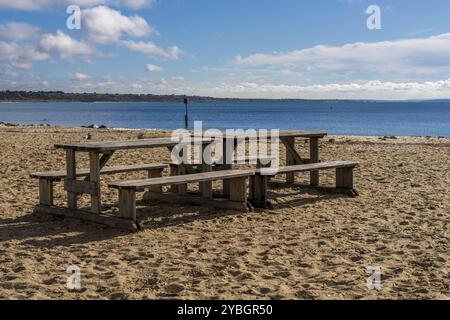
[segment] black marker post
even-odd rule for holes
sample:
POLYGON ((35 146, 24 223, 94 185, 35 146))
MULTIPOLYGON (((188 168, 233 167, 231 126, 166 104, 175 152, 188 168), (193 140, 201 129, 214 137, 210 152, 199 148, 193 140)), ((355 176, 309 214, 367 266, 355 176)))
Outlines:
POLYGON ((189 102, 187 97, 184 98, 185 110, 185 129, 188 129, 188 104, 189 102))

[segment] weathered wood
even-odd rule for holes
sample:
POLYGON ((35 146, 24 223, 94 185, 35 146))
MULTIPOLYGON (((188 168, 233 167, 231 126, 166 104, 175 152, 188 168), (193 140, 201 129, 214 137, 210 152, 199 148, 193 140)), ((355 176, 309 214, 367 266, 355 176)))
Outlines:
MULTIPOLYGON (((225 139, 223 140, 222 159, 222 164, 221 169, 225 171, 226 170, 231 170, 233 169, 232 158, 233 148, 227 146, 227 140, 225 139)), ((228 198, 230 193, 230 184, 228 180, 223 180, 222 185, 222 193, 224 197, 228 198)), ((233 147, 234 147, 234 141, 233 143, 233 147)))
MULTIPOLYGON (((297 165, 291 166, 287 166, 279 167, 276 174, 285 174, 291 172, 307 172, 315 170, 323 170, 340 168, 351 167, 355 168, 359 166, 358 162, 352 161, 333 161, 331 162, 325 162, 310 164, 297 165)), ((257 169, 255 173, 261 173, 261 169, 257 169)))
POLYGON ((269 177, 268 176, 258 175, 260 174, 253 176, 250 178, 251 183, 250 184, 250 198, 252 202, 265 203, 267 202, 268 182, 269 177))
POLYGON ((353 189, 353 167, 345 167, 343 168, 337 168, 336 171, 336 188, 351 189, 353 189))
POLYGON ((230 193, 229 197, 230 201, 232 201, 246 203, 247 199, 247 177, 237 177, 239 178, 234 178, 229 180, 230 182, 230 193))
MULTIPOLYGON (((289 166, 297 164, 299 164, 302 162, 301 158, 298 154, 295 149, 295 137, 283 137, 285 138, 281 138, 281 140, 284 145, 286 149, 286 165, 289 166)), ((286 182, 289 183, 294 183, 295 181, 295 172, 291 172, 286 174, 286 182)))
MULTIPOLYGON (((156 163, 154 164, 144 164, 121 166, 109 167, 105 167, 101 169, 100 173, 103 175, 111 174, 132 172, 153 170, 154 169, 164 169, 168 167, 168 164, 156 163)), ((38 172, 30 173, 30 178, 50 178, 55 181, 63 179, 67 177, 67 170, 58 170, 60 171, 38 172)), ((90 169, 76 169, 76 177, 88 177, 90 173, 90 169)))
POLYGON ((70 193, 73 193, 78 195, 81 194, 88 194, 92 196, 99 196, 98 188, 98 184, 94 182, 88 181, 70 180, 66 179, 64 182, 64 190, 70 193))
POLYGON ((138 232, 138 227, 136 222, 132 220, 128 219, 124 219, 113 215, 105 214, 95 214, 91 212, 82 210, 70 209, 60 207, 43 205, 38 205, 35 209, 34 213, 41 214, 47 214, 59 216, 67 218, 78 219, 85 220, 109 226, 114 228, 123 229, 134 232, 138 232))
POLYGON ((129 219, 133 221, 136 221, 136 195, 135 190, 120 190, 119 193, 119 215, 123 218, 129 219))
MULTIPOLYGON (((180 165, 178 164, 170 164, 170 176, 176 176, 180 175, 180 169, 179 171, 180 165)), ((171 185, 170 188, 171 192, 176 193, 178 193, 178 185, 171 185)))
MULTIPOLYGON (((358 162, 350 161, 333 161, 335 162, 321 163, 307 164, 291 166, 280 167, 277 174, 283 174, 295 172, 308 172, 322 170, 336 169, 336 189, 340 191, 343 190, 347 190, 346 194, 350 194, 355 197, 358 193, 353 188, 353 169, 359 166, 358 162)), ((261 175, 262 169, 258 169, 255 176, 250 178, 254 181, 250 185, 251 187, 250 192, 252 204, 256 207, 266 208, 268 201, 267 191, 268 185, 268 176, 261 175)))
MULTIPOLYGON (((212 181, 207 181, 203 182, 200 182, 199 185, 200 195, 201 193, 202 197, 210 199, 214 196, 213 195, 212 181)), ((212 170, 212 166, 207 164, 203 164, 202 166, 203 170, 201 171, 206 172, 211 172, 212 170)))
MULTIPOLYGON (((76 179, 76 158, 75 151, 70 149, 66 150, 66 165, 67 179, 70 180, 75 181, 76 179)), ((77 207, 77 196, 76 192, 68 191, 68 207, 71 209, 76 209, 77 207)))
MULTIPOLYGON (((317 138, 310 138, 310 163, 318 163, 319 161, 319 139, 317 138)), ((317 171, 311 171, 310 176, 310 182, 311 186, 318 186, 319 184, 319 172, 317 171)))
MULTIPOLYGON (((148 170, 148 177, 149 179, 153 178, 157 178, 162 177, 163 171, 165 169, 151 169, 153 170, 148 170)), ((162 192, 162 186, 153 186, 149 188, 149 191, 154 192, 162 192)))
POLYGON ((189 142, 181 142, 181 139, 172 139, 172 137, 163 137, 165 138, 147 139, 136 140, 114 141, 90 142, 84 143, 80 143, 56 144, 54 148, 61 149, 88 152, 98 152, 103 153, 111 151, 135 149, 154 148, 165 147, 170 148, 179 145, 193 144, 196 143, 209 144, 213 142, 213 140, 209 138, 205 138, 199 139, 196 138, 189 142))
POLYGON ((201 196, 192 194, 181 195, 176 193, 149 193, 148 197, 144 200, 147 202, 151 200, 156 200, 159 202, 169 203, 172 204, 174 203, 192 205, 197 206, 217 208, 217 209, 232 210, 244 212, 248 212, 248 207, 246 203, 240 202, 234 202, 224 198, 217 198, 211 199, 205 198, 201 196))
POLYGON ((210 181, 243 177, 246 177, 254 175, 254 170, 231 170, 227 171, 217 171, 194 174, 188 175, 176 176, 172 176, 152 179, 138 180, 119 182, 110 183, 109 186, 116 189, 134 189, 138 191, 141 191, 151 186, 168 185, 177 185, 191 183, 210 181))
POLYGON ((50 179, 44 178, 40 178, 39 181, 39 196, 40 204, 43 205, 53 205, 53 181, 50 179))
MULTIPOLYGON (((89 180, 93 185, 95 189, 95 193, 91 195, 91 211, 95 213, 101 213, 101 202, 100 179, 100 174, 101 164, 100 157, 99 153, 91 152, 89 153, 90 169, 90 173, 89 180)), ((107 161, 103 161, 104 165, 107 161)))
MULTIPOLYGON (((111 159, 114 153, 114 151, 109 152, 105 153, 101 156, 101 157, 98 162, 99 162, 98 164, 99 170, 103 169, 108 161, 111 159)), ((90 175, 88 175, 85 177, 85 181, 90 181, 90 175)), ((91 169, 90 172, 91 173, 92 173, 91 169)), ((92 153, 93 152, 89 153, 92 154, 92 153)))

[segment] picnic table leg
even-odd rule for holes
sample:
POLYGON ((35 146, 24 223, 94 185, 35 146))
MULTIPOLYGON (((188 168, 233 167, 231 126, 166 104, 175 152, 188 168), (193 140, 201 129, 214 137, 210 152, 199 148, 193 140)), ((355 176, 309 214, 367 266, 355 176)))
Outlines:
POLYGON ((230 185, 230 191, 229 200, 236 202, 246 203, 247 201, 247 177, 241 177, 237 178, 229 179, 230 185))
POLYGON ((96 193, 95 195, 91 195, 91 211, 94 213, 101 213, 101 202, 100 179, 100 172, 101 168, 100 159, 99 153, 94 152, 90 152, 92 153, 89 153, 90 165, 90 182, 95 183, 96 185, 96 193))
POLYGON ((136 215, 136 194, 135 190, 128 190, 124 189, 126 190, 120 190, 119 193, 119 213, 121 217, 134 221, 136 221, 137 216, 136 215))
MULTIPOLYGON (((67 180, 76 180, 76 158, 75 151, 71 149, 67 149, 69 150, 66 150, 66 158, 67 176, 67 180)), ((68 192, 68 207, 71 209, 77 209, 77 194, 72 192, 68 192)))
POLYGON ((267 189, 269 177, 270 176, 266 176, 258 174, 253 176, 250 179, 250 196, 252 204, 256 207, 267 208, 267 203, 268 199, 267 194, 267 189))
MULTIPOLYGON (((222 152, 223 162, 223 167, 222 165, 223 170, 229 170, 233 169, 232 160, 232 148, 227 148, 227 139, 223 139, 223 148, 222 152)), ((230 194, 230 181, 228 180, 223 180, 223 191, 222 193, 225 198, 228 198, 230 194)), ((233 149, 234 147, 234 138, 233 140, 233 149)))
MULTIPOLYGON (((210 199, 212 199, 213 195, 212 185, 212 181, 209 181, 205 182, 200 182, 199 186, 199 190, 202 197, 210 199)), ((209 154, 207 159, 205 159, 204 152, 207 147, 207 146, 203 145, 201 159, 202 157, 202 163, 201 168, 202 168, 201 172, 210 172, 212 171, 211 158, 209 154)))
MULTIPOLYGON (((149 179, 154 178, 158 178, 162 177, 164 169, 151 169, 153 170, 148 170, 148 177, 149 179)), ((162 186, 154 186, 149 188, 149 191, 152 192, 158 193, 162 193, 162 186)))
MULTIPOLYGON (((295 138, 293 137, 288 137, 283 139, 283 143, 285 144, 286 148, 286 165, 288 166, 295 165, 296 161, 295 156, 293 152, 295 151, 295 138)), ((289 183, 294 183, 295 181, 295 173, 287 173, 286 176, 286 182, 289 183)))
POLYGON ((42 206, 43 205, 53 206, 53 180, 50 178, 40 178, 39 181, 39 202, 42 206))
MULTIPOLYGON (((310 158, 311 158, 310 162, 313 163, 318 163, 319 161, 319 138, 310 138, 310 158)), ((318 186, 319 184, 319 171, 311 171, 310 176, 310 182, 311 186, 318 186)))

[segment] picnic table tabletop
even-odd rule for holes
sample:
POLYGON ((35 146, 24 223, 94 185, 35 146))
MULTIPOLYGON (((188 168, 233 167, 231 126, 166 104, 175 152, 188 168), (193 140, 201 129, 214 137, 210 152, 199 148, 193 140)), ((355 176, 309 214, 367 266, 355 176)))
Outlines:
MULTIPOLYGON (((54 148, 61 149, 70 149, 75 151, 96 152, 104 152, 120 150, 134 149, 149 148, 168 147, 172 147, 184 142, 180 139, 169 137, 163 137, 161 138, 144 139, 136 140, 110 141, 89 142, 79 143, 73 143, 55 144, 54 148)), ((213 142, 213 140, 209 138, 196 138, 189 142, 190 143, 200 142, 206 144, 213 142)))

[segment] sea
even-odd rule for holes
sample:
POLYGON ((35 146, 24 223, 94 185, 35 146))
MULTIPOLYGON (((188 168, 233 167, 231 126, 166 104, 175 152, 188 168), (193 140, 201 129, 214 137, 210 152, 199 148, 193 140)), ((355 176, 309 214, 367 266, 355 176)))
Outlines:
MULTIPOLYGON (((251 129, 310 130, 325 131, 333 135, 386 136, 439 136, 450 137, 450 100, 418 101, 346 101, 342 100, 312 101, 295 100, 277 101, 231 101, 192 103, 188 105, 189 128, 193 129, 194 121, 202 121, 203 129, 213 128, 222 130, 229 129, 251 129)), ((104 125, 109 128, 126 129, 184 129, 185 105, 181 103, 107 102, 84 103, 80 102, 10 102, 0 103, 0 122, 23 124, 46 124, 60 126, 73 126, 104 125)))

